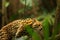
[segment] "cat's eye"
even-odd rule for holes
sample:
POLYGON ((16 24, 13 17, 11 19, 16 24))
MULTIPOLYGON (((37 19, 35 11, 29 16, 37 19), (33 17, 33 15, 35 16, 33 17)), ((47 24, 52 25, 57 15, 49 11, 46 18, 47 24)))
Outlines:
POLYGON ((40 26, 39 24, 38 26, 40 26))

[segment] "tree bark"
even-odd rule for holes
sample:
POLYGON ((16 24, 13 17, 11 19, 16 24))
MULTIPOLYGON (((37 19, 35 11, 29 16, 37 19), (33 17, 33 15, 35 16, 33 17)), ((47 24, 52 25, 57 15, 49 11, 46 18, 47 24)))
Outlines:
MULTIPOLYGON (((53 30, 53 38, 51 39, 56 40, 55 38, 55 34, 56 35, 59 33, 60 29, 60 0, 56 0, 57 2, 57 7, 56 12, 54 25, 53 30)), ((59 37, 59 39, 60 39, 60 38, 59 37)))
POLYGON ((2 19, 2 26, 3 26, 8 23, 7 12, 5 5, 6 0, 2 0, 2 16, 3 14, 2 19))

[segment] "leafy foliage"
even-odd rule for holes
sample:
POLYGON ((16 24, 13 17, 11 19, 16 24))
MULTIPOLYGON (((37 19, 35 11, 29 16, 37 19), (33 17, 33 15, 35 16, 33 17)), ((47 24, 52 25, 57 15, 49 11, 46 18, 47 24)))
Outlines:
POLYGON ((49 33, 50 35, 49 30, 49 22, 50 16, 49 15, 44 19, 43 24, 43 30, 44 36, 44 40, 49 40, 49 33))
MULTIPOLYGON (((32 5, 34 1, 35 6, 38 7, 40 13, 40 10, 43 12, 38 14, 42 14, 38 17, 36 19, 40 21, 42 21, 42 25, 43 25, 43 34, 44 34, 44 40, 49 40, 49 38, 50 36, 49 36, 50 35, 50 32, 49 30, 51 25, 52 26, 51 28, 53 27, 53 24, 54 24, 54 19, 55 17, 52 17, 52 15, 55 15, 55 12, 56 12, 56 0, 52 0, 52 1, 51 0, 42 0, 42 4, 41 5, 39 4, 40 6, 38 6, 38 3, 37 0, 33 0, 33 1, 32 0, 19 0, 23 5, 26 5, 24 6, 26 8, 22 8, 18 10, 18 13, 16 14, 11 15, 11 17, 9 18, 11 22, 12 20, 18 19, 23 12, 25 12, 24 15, 26 14, 27 15, 28 10, 31 12, 31 15, 32 13, 35 13, 30 11, 30 10, 32 10, 33 8, 32 8, 32 5), (40 8, 42 8, 40 9, 40 8), (48 14, 50 14, 48 15, 48 14), (26 6, 26 7, 25 6, 26 6), (42 9, 42 10, 41 9, 42 9), (26 12, 25 11, 26 11, 26 12)), ((39 38, 38 34, 37 34, 37 32, 34 31, 32 28, 30 28, 30 26, 28 25, 26 26, 25 30, 26 29, 26 32, 28 32, 30 36, 30 34, 34 40, 41 40, 41 38, 39 38)), ((60 23, 58 23, 57 27, 54 30, 53 34, 52 35, 52 39, 55 40, 55 36, 59 30, 60 28, 60 23)), ((7 1, 5 2, 5 7, 8 7, 11 4, 8 2, 7 1)), ((31 16, 32 19, 33 15, 31 16)), ((27 16, 26 17, 24 16, 25 18, 27 18, 27 16)), ((38 13, 38 12, 37 12, 38 13)), ((28 15, 29 16, 29 15, 28 15)))
POLYGON ((10 3, 6 1, 5 3, 5 7, 8 7, 10 3))
POLYGON ((26 25, 25 28, 26 30, 29 34, 30 35, 32 36, 33 40, 40 40, 42 39, 38 36, 38 32, 37 34, 29 25, 26 25))
POLYGON ((21 3, 31 7, 32 5, 32 0, 20 0, 21 3), (25 4, 25 2, 26 2, 26 3, 25 4))

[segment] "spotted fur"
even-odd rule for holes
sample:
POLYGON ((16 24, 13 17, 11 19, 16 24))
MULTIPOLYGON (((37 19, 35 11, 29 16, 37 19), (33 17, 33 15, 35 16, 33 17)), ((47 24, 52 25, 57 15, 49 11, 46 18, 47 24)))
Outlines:
POLYGON ((32 28, 40 30, 42 27, 40 22, 35 19, 28 18, 26 19, 22 19, 16 20, 10 23, 3 27, 2 28, 0 31, 0 40, 12 40, 10 39, 14 36, 19 36, 17 35, 21 34, 21 32, 25 30, 24 26, 27 25, 31 25, 32 28))

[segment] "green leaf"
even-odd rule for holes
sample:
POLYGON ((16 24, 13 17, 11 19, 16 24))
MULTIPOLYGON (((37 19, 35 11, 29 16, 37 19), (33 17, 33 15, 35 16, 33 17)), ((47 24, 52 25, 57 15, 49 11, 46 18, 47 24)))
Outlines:
POLYGON ((25 28, 26 32, 30 33, 28 34, 31 35, 34 40, 41 40, 41 39, 38 34, 38 33, 34 31, 31 27, 32 26, 26 25, 25 28))
POLYGON ((18 9, 18 13, 20 13, 24 12, 24 8, 23 8, 19 10, 18 9))
POLYGON ((5 2, 5 7, 8 7, 10 3, 9 2, 5 2))
POLYGON ((54 30, 52 36, 52 40, 57 40, 56 37, 57 33, 60 31, 60 22, 57 22, 57 23, 54 28, 54 30))
POLYGON ((36 19, 40 21, 42 21, 45 17, 47 15, 42 15, 37 18, 36 19))
POLYGON ((49 40, 49 22, 50 16, 49 15, 44 19, 43 24, 43 29, 42 27, 44 35, 44 40, 49 40))
POLYGON ((11 15, 10 19, 9 17, 10 21, 11 21, 19 18, 19 14, 18 13, 16 14, 11 15))
POLYGON ((31 8, 32 4, 32 0, 20 0, 21 3, 27 6, 30 6, 31 8), (25 2, 26 2, 26 3, 25 4, 25 2))

